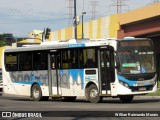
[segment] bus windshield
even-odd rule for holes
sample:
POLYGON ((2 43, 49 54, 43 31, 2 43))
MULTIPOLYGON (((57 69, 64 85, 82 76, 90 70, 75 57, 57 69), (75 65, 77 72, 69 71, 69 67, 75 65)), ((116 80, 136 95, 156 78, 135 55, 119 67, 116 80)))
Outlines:
POLYGON ((127 46, 129 47, 125 46, 127 47, 119 47, 119 49, 117 53, 118 54, 119 62, 120 65, 119 70, 121 73, 128 74, 146 73, 151 73, 155 72, 155 66, 154 53, 152 47, 148 46, 127 46))

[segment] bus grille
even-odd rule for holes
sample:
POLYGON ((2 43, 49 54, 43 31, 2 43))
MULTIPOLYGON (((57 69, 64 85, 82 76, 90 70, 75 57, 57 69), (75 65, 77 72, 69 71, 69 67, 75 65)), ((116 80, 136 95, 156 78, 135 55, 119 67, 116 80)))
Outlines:
POLYGON ((135 80, 138 81, 136 80, 140 81, 152 79, 155 77, 155 74, 151 74, 153 75, 147 75, 133 76, 125 76, 126 79, 131 80, 135 80), (142 80, 142 78, 143 78, 143 79, 142 80))
POLYGON ((151 91, 153 89, 153 85, 149 85, 151 86, 139 86, 135 87, 134 85, 134 87, 130 87, 130 88, 132 91, 133 92, 148 91, 151 91))

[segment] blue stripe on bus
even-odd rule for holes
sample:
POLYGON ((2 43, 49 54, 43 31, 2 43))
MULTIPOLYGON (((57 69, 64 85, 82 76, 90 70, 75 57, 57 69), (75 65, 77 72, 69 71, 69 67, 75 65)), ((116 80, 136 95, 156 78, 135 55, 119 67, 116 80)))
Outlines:
MULTIPOLYGON (((137 80, 129 80, 123 77, 124 76, 117 75, 119 80, 126 83, 130 86, 136 86, 138 82, 137 80)), ((144 82, 144 86, 148 86, 153 84, 152 83, 150 84, 146 83, 146 85, 144 82)))
POLYGON ((143 86, 149 86, 153 84, 151 84, 146 84, 143 86))
MULTIPOLYGON (((22 84, 29 84, 30 85, 34 83, 34 82, 26 82, 22 81, 24 82, 15 82, 13 83, 22 84)), ((42 85, 42 82, 35 82, 37 83, 40 85, 42 85)))
POLYGON ((69 48, 81 47, 85 47, 85 44, 83 43, 79 44, 69 44, 68 47, 69 48))
POLYGON ((137 80, 129 80, 123 77, 124 76, 117 75, 117 76, 119 80, 124 82, 128 84, 130 86, 135 86, 137 84, 137 80))
POLYGON ((68 72, 68 76, 70 76, 71 75, 73 79, 73 83, 77 82, 75 83, 79 84, 78 81, 78 74, 81 80, 81 88, 84 89, 84 70, 82 69, 69 69, 68 72))

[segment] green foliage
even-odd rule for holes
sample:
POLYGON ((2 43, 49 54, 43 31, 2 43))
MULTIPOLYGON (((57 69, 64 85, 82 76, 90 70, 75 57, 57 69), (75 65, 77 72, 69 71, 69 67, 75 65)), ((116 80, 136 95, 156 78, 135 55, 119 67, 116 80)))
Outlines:
POLYGON ((0 34, 0 47, 5 46, 6 46, 6 40, 4 38, 4 34, 0 34))
POLYGON ((16 40, 12 35, 12 34, 8 34, 11 35, 11 36, 8 37, 7 35, 9 35, 7 34, 3 33, 5 34, 0 34, 0 47, 8 45, 12 45, 12 43, 16 42, 16 40), (7 42, 8 40, 8 44, 7 42))

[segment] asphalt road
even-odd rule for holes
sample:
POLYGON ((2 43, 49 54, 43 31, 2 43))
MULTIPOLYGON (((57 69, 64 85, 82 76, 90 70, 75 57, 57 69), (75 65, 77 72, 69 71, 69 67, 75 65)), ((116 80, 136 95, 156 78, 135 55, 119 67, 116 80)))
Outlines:
MULTIPOLYGON (((152 120, 156 119, 160 119, 160 97, 158 97, 138 96, 134 98, 133 102, 129 103, 123 103, 117 98, 105 98, 102 103, 98 103, 96 104, 85 101, 85 99, 81 98, 77 98, 77 100, 73 102, 65 102, 60 100, 62 99, 55 99, 47 101, 42 101, 38 102, 30 100, 30 98, 26 97, 5 96, 3 95, 4 96, 0 96, 0 111, 3 112, 5 111, 10 112, 20 113, 24 115, 17 118, 20 119, 28 119, 28 113, 24 113, 26 112, 33 113, 37 114, 38 117, 43 117, 41 119, 53 119, 50 117, 54 117, 54 120, 63 119, 81 120, 82 119, 105 119, 109 117, 112 120, 113 118, 120 119, 124 118, 127 120, 127 119, 131 119, 131 120, 136 117, 136 119, 140 118, 141 120, 152 119, 152 120)), ((30 116, 31 118, 29 119, 40 119, 35 117, 36 115, 34 116, 30 116)), ((16 117, 17 114, 13 114, 12 118, 6 118, 8 119, 13 119, 13 117, 16 117)), ((18 119, 16 118, 14 118, 16 120, 18 119)))

